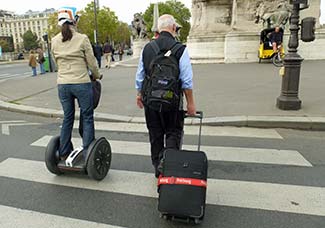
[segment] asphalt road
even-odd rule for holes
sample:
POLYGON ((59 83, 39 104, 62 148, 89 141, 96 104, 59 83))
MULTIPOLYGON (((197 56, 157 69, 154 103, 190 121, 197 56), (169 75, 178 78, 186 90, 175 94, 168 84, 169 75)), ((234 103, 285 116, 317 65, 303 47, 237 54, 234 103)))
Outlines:
MULTIPOLYGON (((32 71, 28 64, 25 60, 23 60, 19 63, 1 64, 0 65, 0 81, 4 80, 5 79, 10 79, 23 77, 27 77, 32 75, 32 71)), ((36 70, 39 70, 39 66, 38 69, 36 70)))
MULTIPOLYGON (((155 180, 150 162, 149 151, 141 151, 140 146, 147 145, 148 137, 141 126, 100 123, 97 128, 96 135, 106 137, 111 142, 113 153, 112 167, 107 177, 99 183, 80 175, 67 175, 55 177, 46 170, 43 162, 45 148, 44 137, 59 134, 61 120, 36 117, 8 112, 0 111, 0 227, 137 227, 141 228, 168 227, 189 227, 181 223, 165 221, 158 216, 155 188, 155 180), (139 147, 127 147, 133 143, 139 147), (119 147, 117 142, 125 145, 119 147)), ((325 226, 325 151, 325 132, 316 132, 281 129, 257 129, 218 127, 206 127, 203 133, 202 144, 208 155, 209 160, 208 203, 204 222, 198 227, 221 228, 272 228, 276 227, 295 228, 320 228, 325 226)), ((195 127, 186 129, 184 144, 196 145, 195 127)), ((76 129, 73 136, 78 138, 76 129)))
MULTIPOLYGON (((281 82, 282 78, 278 74, 279 69, 268 63, 259 64, 255 63, 243 64, 217 64, 193 65, 194 77, 194 93, 196 106, 198 110, 204 111, 206 117, 251 116, 298 116, 309 117, 313 116, 320 117, 324 115, 325 111, 324 101, 325 97, 323 93, 325 82, 325 77, 323 77, 323 69, 324 61, 304 61, 301 74, 300 83, 299 96, 302 101, 302 109, 297 111, 285 111, 281 110, 276 107, 276 99, 280 94, 281 82)), ((137 59, 131 61, 127 61, 127 67, 121 64, 116 67, 110 69, 102 68, 101 70, 104 76, 102 80, 102 95, 100 104, 97 111, 103 113, 141 117, 143 116, 143 111, 138 108, 135 103, 135 80, 136 66, 137 59)), ((49 73, 43 76, 23 78, 19 80, 8 80, 0 84, 0 99, 6 101, 36 107, 38 107, 61 110, 61 106, 58 99, 56 84, 56 73, 49 73)))
MULTIPOLYGON (((9 79, 17 79, 19 78, 32 76, 32 71, 30 67, 28 65, 28 60, 19 60, 21 61, 17 61, 14 63, 0 64, 0 82, 9 79)), ((124 61, 129 59, 132 57, 125 55, 124 54, 123 59, 124 61)), ((102 66, 104 69, 105 64, 104 57, 102 60, 102 66)), ((116 61, 117 63, 119 59, 118 55, 114 55, 116 61)), ((37 72, 38 76, 40 73, 40 69, 38 65, 37 67, 37 72)))

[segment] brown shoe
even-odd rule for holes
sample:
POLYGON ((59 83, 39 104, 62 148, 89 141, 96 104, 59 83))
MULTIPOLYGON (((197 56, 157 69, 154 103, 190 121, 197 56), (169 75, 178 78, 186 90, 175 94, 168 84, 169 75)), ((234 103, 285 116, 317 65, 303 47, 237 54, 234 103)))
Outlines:
POLYGON ((60 160, 65 161, 69 156, 69 154, 62 156, 60 156, 60 160))

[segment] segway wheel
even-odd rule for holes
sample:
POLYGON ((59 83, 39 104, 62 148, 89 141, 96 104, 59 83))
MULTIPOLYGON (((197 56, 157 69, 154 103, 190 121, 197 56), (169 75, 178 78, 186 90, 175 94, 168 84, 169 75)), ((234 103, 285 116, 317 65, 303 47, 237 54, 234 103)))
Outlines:
POLYGON ((105 178, 110 168, 112 155, 111 150, 111 148, 109 142, 103 137, 101 137, 90 144, 88 151, 87 168, 87 172, 90 178, 97 180, 101 180, 105 178))
POLYGON ((60 136, 56 136, 52 137, 46 148, 45 157, 45 161, 47 169, 52 173, 58 175, 62 174, 58 167, 59 157, 58 151, 60 144, 60 136))

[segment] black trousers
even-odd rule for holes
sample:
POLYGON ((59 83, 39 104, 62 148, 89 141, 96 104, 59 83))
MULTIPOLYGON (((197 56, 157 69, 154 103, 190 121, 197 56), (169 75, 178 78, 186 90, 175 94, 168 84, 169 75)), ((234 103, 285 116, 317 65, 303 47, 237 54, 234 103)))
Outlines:
POLYGON ((157 167, 162 157, 162 153, 165 148, 171 148, 180 149, 182 145, 183 132, 184 124, 184 111, 159 112, 151 109, 145 106, 145 115, 147 127, 148 128, 151 147, 151 154, 152 164, 157 167))

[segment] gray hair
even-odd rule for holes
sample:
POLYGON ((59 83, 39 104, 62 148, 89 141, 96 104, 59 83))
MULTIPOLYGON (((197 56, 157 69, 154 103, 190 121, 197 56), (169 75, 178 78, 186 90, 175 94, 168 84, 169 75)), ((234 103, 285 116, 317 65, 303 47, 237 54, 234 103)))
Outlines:
POLYGON ((175 26, 176 22, 173 16, 168 14, 163 14, 165 15, 160 16, 158 20, 158 29, 159 33, 160 31, 166 29, 170 29, 174 24, 175 26))

